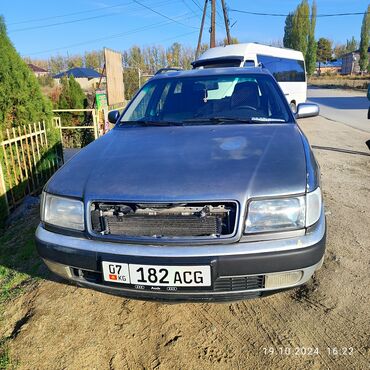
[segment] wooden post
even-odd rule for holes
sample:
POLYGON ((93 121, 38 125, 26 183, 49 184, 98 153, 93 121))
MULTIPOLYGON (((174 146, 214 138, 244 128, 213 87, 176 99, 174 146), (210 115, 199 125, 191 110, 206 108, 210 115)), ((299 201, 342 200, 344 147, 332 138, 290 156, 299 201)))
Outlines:
POLYGON ((27 182, 27 187, 29 191, 30 193, 31 191, 29 180, 28 171, 26 163, 26 157, 24 148, 23 144, 23 140, 21 136, 22 136, 21 133, 20 127, 18 125, 18 131, 19 139, 21 146, 21 150, 23 159, 25 166, 24 164, 25 174, 25 178, 27 182))
POLYGON ((44 143, 43 136, 41 130, 42 132, 41 124, 42 123, 38 122, 38 128, 40 132, 41 147, 44 147, 44 143))
MULTIPOLYGON (((6 169, 9 183, 9 189, 13 203, 14 204, 15 204, 15 200, 14 195, 12 190, 12 186, 13 186, 12 180, 10 172, 9 167, 5 145, 2 145, 3 149, 4 159, 6 169)), ((5 185, 4 188, 6 189, 5 185)), ((5 182, 5 179, 4 180, 5 182)))
MULTIPOLYGON (((15 145, 17 158, 21 181, 23 182, 23 172, 22 168, 21 163, 19 152, 18 145, 18 141, 14 140, 15 145)), ((13 139, 16 139, 16 134, 14 126, 12 129, 13 137, 13 139)))
POLYGON ((10 138, 9 129, 6 129, 7 135, 7 139, 8 137, 9 142, 8 146, 10 151, 10 155, 12 167, 12 171, 14 175, 15 185, 17 186, 19 182, 18 180, 18 176, 16 167, 14 158, 12 145, 10 142, 10 138))
POLYGON ((216 45, 216 0, 211 0, 211 24, 210 43, 210 48, 214 48, 216 45))
POLYGON ((34 141, 35 133, 33 135, 32 130, 30 123, 28 126, 30 135, 31 146, 33 162, 35 174, 36 184, 37 184, 36 187, 37 189, 39 185, 39 178, 37 169, 37 165, 35 149, 34 141))
POLYGON ((229 26, 229 21, 225 4, 225 0, 221 0, 223 12, 224 19, 226 32, 227 36, 227 44, 230 45, 232 40, 231 39, 230 31, 229 26))
POLYGON ((32 189, 30 189, 30 193, 34 190, 35 190, 34 173, 33 175, 32 166, 31 157, 29 144, 28 142, 28 138, 29 138, 27 134, 26 126, 24 126, 25 141, 26 145, 28 161, 30 176, 32 185, 32 189))
POLYGON ((196 53, 196 60, 199 55, 201 46, 201 43, 203 31, 205 19, 207 7, 208 1, 209 0, 205 0, 205 2, 203 12, 200 29, 198 40, 197 48, 196 53))
POLYGON ((38 131, 37 130, 35 122, 33 125, 34 131, 36 135, 35 134, 36 147, 38 156, 38 160, 40 160, 41 159, 39 147, 39 141, 38 136, 40 135, 38 131))
POLYGON ((42 121, 42 124, 45 135, 45 139, 46 147, 48 147, 47 133, 46 124, 45 126, 45 121, 42 121))

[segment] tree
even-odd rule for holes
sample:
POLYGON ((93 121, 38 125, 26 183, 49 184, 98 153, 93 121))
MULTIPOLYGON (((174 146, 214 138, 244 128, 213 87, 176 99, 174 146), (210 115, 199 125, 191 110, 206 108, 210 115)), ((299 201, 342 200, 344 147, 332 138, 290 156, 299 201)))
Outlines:
MULTIPOLYGON (((82 89, 73 76, 69 77, 64 76, 61 80, 61 86, 59 98, 57 105, 57 109, 83 109, 87 107, 87 99, 82 89)), ((92 140, 90 132, 88 135, 86 130, 66 130, 63 133, 63 140, 66 146, 70 147, 83 146, 92 140)), ((63 126, 77 125, 87 121, 87 117, 82 113, 81 114, 61 113, 60 115, 63 126)))
POLYGON ((319 75, 321 72, 321 68, 320 70, 321 64, 322 62, 326 62, 331 59, 332 55, 332 41, 328 39, 324 38, 320 38, 317 43, 317 59, 319 63, 319 75))
POLYGON ((292 48, 293 46, 292 38, 293 20, 293 13, 289 13, 285 21, 284 34, 283 43, 284 47, 288 48, 292 48))
POLYGON ((283 40, 279 39, 274 39, 276 40, 273 40, 268 44, 273 47, 277 47, 281 48, 284 47, 283 40))
POLYGON ((174 43, 173 43, 167 51, 167 61, 169 66, 180 66, 180 60, 181 48, 182 48, 180 43, 176 42, 174 43))
POLYGON ((61 80, 61 92, 59 98, 58 105, 58 109, 82 109, 86 108, 87 101, 84 93, 82 89, 78 83, 73 76, 68 77, 63 77, 61 80))
POLYGON ((76 55, 68 57, 68 59, 67 63, 68 69, 71 69, 77 67, 83 67, 83 59, 81 55, 76 55))
POLYGON ((292 48, 296 50, 300 50, 305 57, 307 53, 308 37, 310 28, 310 24, 309 17, 310 11, 309 6, 307 0, 303 0, 298 6, 293 16, 292 21, 292 31, 291 36, 292 48))
POLYGON ((333 48, 333 56, 335 59, 339 59, 340 58, 347 53, 346 46, 345 44, 336 44, 333 48))
POLYGON ((317 10, 316 3, 317 2, 313 1, 311 12, 310 24, 310 28, 308 38, 308 43, 306 56, 305 61, 306 59, 306 68, 308 75, 312 75, 314 72, 316 68, 316 61, 317 55, 316 57, 317 49, 317 44, 315 40, 315 32, 316 20, 317 10))
POLYGON ((345 48, 346 53, 352 52, 358 49, 359 45, 359 42, 356 40, 355 39, 353 35, 351 39, 346 41, 346 50, 345 48))
POLYGON ((6 31, 6 27, 3 18, 0 16, 0 126, 2 133, 7 128, 23 125, 27 125, 34 122, 45 120, 51 131, 51 117, 52 115, 50 102, 43 96, 36 78, 27 65, 22 59, 15 49, 8 37, 6 31))
POLYGON ((346 44, 336 44, 333 50, 334 57, 337 59, 341 58, 345 54, 353 52, 359 48, 359 43, 352 35, 352 38, 346 40, 346 44))
POLYGON ((310 8, 307 0, 302 0, 294 12, 289 13, 285 20, 284 35, 283 41, 284 47, 290 48, 301 51, 303 53, 306 63, 308 73, 311 74, 315 71, 316 57, 315 27, 316 25, 316 5, 315 0, 312 5, 311 14, 310 13, 310 8))
POLYGON ((52 57, 50 58, 49 63, 49 69, 52 74, 57 74, 67 69, 67 60, 65 57, 58 55, 54 57, 52 57))
POLYGON ((99 69, 103 67, 104 61, 104 55, 103 51, 92 51, 90 52, 86 52, 84 57, 84 61, 85 67, 96 69, 99 69))
POLYGON ((369 56, 368 52, 370 35, 369 36, 370 30, 370 4, 367 9, 367 11, 364 15, 361 30, 360 51, 360 58, 359 63, 361 72, 363 73, 367 71, 369 63, 369 56))

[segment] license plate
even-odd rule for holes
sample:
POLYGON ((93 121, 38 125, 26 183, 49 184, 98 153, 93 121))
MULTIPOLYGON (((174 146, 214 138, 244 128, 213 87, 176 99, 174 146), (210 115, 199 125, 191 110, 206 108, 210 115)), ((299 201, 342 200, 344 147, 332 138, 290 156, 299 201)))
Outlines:
POLYGON ((104 280, 106 281, 124 284, 128 284, 152 286, 164 286, 187 287, 198 287, 211 286, 211 269, 209 265, 197 266, 166 266, 119 263, 103 261, 102 263, 104 280))

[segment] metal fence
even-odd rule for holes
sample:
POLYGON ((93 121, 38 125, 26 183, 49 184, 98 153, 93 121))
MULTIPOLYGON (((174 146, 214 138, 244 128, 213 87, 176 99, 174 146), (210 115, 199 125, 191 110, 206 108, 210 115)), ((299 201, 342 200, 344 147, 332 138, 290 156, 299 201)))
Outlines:
POLYGON ((21 202, 25 195, 38 193, 47 180, 58 168, 61 164, 57 156, 56 148, 49 147, 45 121, 6 130, 6 139, 0 142, 1 157, 0 166, 0 196, 5 200, 5 212, 8 214, 11 209, 21 202))
MULTIPOLYGON (((40 122, 5 130, 5 138, 0 138, 0 224, 4 211, 6 215, 22 201, 25 196, 38 193, 46 182, 63 163, 62 151, 59 152, 57 147, 51 147, 48 141, 47 131, 45 122, 40 122)), ((54 113, 59 114, 71 113, 88 114, 90 118, 90 121, 77 125, 63 125, 63 119, 60 117, 53 117, 53 126, 59 130, 60 136, 60 142, 58 145, 63 146, 63 132, 72 132, 79 129, 83 131, 88 130, 92 131, 92 140, 96 140, 100 136, 105 134, 110 128, 107 124, 107 116, 110 109, 106 108, 105 110, 85 109, 54 110, 54 113)), ((123 109, 124 104, 122 104, 118 109, 123 109)))

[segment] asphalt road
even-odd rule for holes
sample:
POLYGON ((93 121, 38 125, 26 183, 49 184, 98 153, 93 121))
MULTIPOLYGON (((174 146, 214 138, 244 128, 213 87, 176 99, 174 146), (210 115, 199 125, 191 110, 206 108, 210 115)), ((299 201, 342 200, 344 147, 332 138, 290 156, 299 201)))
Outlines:
POLYGON ((334 89, 308 88, 308 100, 320 105, 320 115, 328 119, 345 124, 363 131, 370 132, 370 120, 367 119, 367 113, 370 103, 367 99, 365 92, 359 92, 350 90, 334 89))

